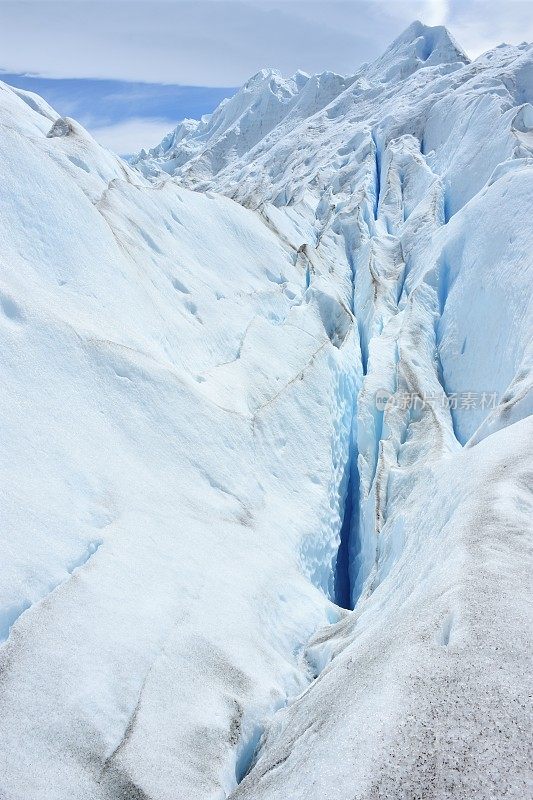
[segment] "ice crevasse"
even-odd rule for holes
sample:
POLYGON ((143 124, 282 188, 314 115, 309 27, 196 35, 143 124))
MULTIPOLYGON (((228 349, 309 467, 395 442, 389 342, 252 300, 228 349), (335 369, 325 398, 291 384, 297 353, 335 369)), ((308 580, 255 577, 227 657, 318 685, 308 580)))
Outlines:
POLYGON ((0 83, 0 253, 2 560, 0 580, 0 797, 10 800, 284 800, 526 797, 530 715, 531 569, 531 284, 533 241, 533 47, 503 45, 470 62, 445 29, 413 23, 380 57, 351 76, 260 73, 206 119, 185 122, 153 149, 126 163, 100 147, 74 120, 62 118, 38 97, 0 83))

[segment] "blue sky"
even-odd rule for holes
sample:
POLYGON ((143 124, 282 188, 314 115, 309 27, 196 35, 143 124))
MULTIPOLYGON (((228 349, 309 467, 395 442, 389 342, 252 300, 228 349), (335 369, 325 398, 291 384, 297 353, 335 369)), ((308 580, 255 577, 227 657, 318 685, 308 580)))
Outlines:
POLYGON ((274 67, 288 75, 300 68, 312 73, 326 69, 350 74, 363 62, 374 58, 416 18, 428 24, 445 24, 471 58, 503 41, 514 43, 533 39, 531 0, 323 0, 105 0, 0 0, 0 65, 6 81, 42 94, 60 113, 76 117, 104 145, 124 154, 154 145, 184 117, 197 117, 214 109, 219 101, 262 67, 274 67))
POLYGON ((222 100, 235 92, 236 88, 194 86, 85 78, 53 78, 0 72, 0 80, 43 96, 61 116, 69 116, 77 120, 93 134, 103 145, 124 155, 136 152, 143 146, 152 146, 158 143, 168 131, 184 118, 189 117, 196 119, 213 110, 222 100))

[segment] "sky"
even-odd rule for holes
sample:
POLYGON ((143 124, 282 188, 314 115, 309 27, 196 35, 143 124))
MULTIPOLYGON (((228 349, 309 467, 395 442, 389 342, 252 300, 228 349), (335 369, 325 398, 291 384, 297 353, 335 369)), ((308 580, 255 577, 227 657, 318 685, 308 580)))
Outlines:
POLYGON ((40 93, 61 114, 75 117, 104 145, 124 155, 155 144, 182 119, 208 113, 260 68, 272 66, 288 76, 300 68, 308 72, 331 70, 345 74, 353 72, 364 62, 375 58, 416 18, 429 25, 445 24, 471 58, 503 41, 514 44, 533 39, 532 0, 291 0, 61 0, 0 0, 0 71, 0 80, 40 93))

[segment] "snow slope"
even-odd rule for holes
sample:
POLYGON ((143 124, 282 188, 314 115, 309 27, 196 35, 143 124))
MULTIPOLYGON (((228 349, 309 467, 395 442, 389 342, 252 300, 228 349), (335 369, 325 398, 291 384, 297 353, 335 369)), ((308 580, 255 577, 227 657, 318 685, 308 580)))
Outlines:
POLYGON ((6 532, 1 580, 2 682, 0 725, 2 798, 219 797, 235 785, 239 759, 254 731, 255 721, 306 685, 307 675, 298 667, 297 650, 318 626, 339 615, 326 596, 334 593, 332 570, 339 538, 340 488, 347 459, 357 352, 350 314, 326 288, 307 291, 304 272, 257 215, 222 197, 201 196, 169 183, 152 186, 93 142, 75 123, 53 124, 4 86, 1 95, 3 138, 1 151, 2 347, 2 530, 6 532), (338 314, 339 324, 327 333, 321 320, 326 308, 338 314))
POLYGON ((186 122, 131 167, 100 148, 75 121, 60 119, 41 99, 0 84, 0 219, 3 446, 1 460, 4 557, 0 577, 0 795, 7 800, 161 800, 241 798, 517 798, 527 797, 531 630, 531 349, 533 148, 533 48, 502 46, 471 63, 445 30, 414 23, 381 57, 352 76, 259 73, 207 119, 186 122))

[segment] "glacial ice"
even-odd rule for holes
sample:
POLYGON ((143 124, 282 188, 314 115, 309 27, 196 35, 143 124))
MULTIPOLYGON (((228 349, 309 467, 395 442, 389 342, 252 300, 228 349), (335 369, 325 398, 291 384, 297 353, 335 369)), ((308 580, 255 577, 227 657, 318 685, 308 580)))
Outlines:
POLYGON ((502 46, 470 62, 445 29, 415 23, 378 59, 351 76, 260 73, 206 119, 184 122, 157 147, 126 164, 100 147, 74 120, 63 120, 39 98, 1 84, 0 303, 3 447, 1 452, 3 561, 0 571, 0 705, 0 794, 8 800, 276 800, 526 797, 530 620, 531 318, 533 171, 533 46, 502 46))

